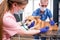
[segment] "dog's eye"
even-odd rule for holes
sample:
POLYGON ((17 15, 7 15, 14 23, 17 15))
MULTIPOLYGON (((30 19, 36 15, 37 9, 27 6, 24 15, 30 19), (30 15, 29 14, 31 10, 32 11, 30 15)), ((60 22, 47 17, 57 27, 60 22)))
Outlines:
POLYGON ((30 19, 29 21, 31 21, 30 19))

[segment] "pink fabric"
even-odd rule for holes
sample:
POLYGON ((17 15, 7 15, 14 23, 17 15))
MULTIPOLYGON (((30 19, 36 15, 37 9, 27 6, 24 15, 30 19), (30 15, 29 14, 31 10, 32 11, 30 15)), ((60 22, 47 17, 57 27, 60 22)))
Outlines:
POLYGON ((20 28, 20 24, 19 26, 18 23, 16 21, 15 17, 9 12, 8 12, 4 14, 3 19, 3 40, 10 40, 10 37, 16 34, 20 28))

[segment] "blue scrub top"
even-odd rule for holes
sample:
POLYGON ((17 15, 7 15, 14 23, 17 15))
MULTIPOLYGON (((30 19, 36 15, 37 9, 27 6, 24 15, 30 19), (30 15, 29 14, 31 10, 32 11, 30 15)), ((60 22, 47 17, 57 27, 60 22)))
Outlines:
POLYGON ((40 16, 41 18, 40 19, 44 21, 49 17, 49 19, 52 18, 52 14, 50 10, 48 9, 46 9, 44 13, 40 13, 40 8, 36 9, 32 14, 32 16, 40 16))

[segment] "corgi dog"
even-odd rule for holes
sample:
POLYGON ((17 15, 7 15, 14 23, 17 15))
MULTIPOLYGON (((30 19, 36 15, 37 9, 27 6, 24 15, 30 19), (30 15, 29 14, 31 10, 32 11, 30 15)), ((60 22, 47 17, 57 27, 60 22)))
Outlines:
POLYGON ((34 22, 33 26, 35 26, 31 28, 33 29, 33 28, 37 30, 45 27, 48 26, 50 31, 53 31, 51 30, 56 31, 58 30, 58 26, 56 24, 52 25, 54 26, 50 25, 50 22, 46 22, 39 19, 41 18, 38 16, 28 16, 26 19, 25 23, 27 26, 32 25, 30 24, 34 22))

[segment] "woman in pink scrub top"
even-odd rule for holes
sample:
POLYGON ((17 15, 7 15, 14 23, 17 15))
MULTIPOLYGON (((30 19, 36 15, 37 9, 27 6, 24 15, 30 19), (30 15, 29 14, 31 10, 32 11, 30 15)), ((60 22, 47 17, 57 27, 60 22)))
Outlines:
POLYGON ((13 14, 18 12, 19 11, 23 10, 28 2, 28 0, 9 0, 7 1, 8 5, 7 4, 8 8, 8 11, 5 12, 3 18, 3 35, 2 40, 10 40, 10 37, 16 34, 22 35, 26 34, 24 35, 33 35, 44 31, 42 30, 45 28, 43 28, 39 30, 25 30, 21 27, 20 26, 16 21, 16 20, 13 14))

